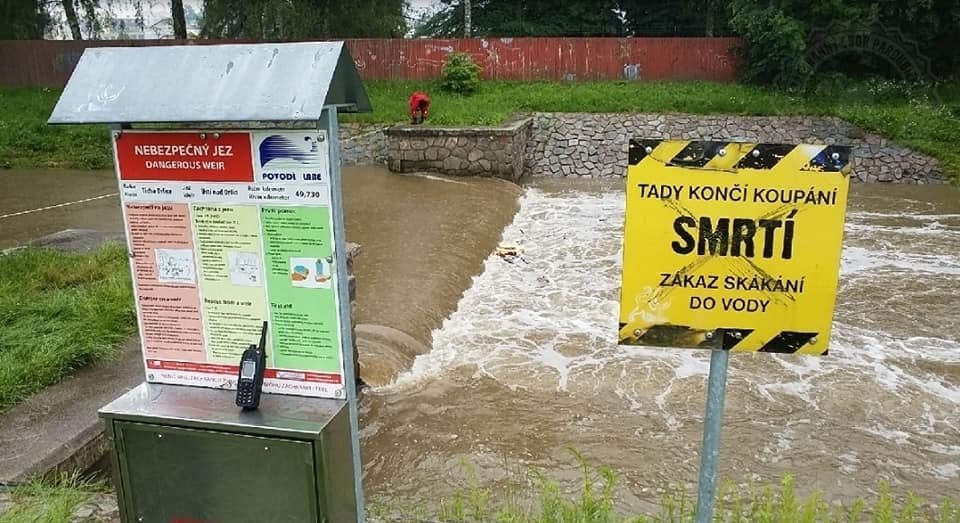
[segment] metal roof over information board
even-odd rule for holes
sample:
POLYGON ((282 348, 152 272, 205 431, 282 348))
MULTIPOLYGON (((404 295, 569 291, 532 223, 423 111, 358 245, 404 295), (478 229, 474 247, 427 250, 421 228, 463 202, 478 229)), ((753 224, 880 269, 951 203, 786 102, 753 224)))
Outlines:
POLYGON ((85 50, 49 120, 57 124, 95 123, 224 122, 259 121, 316 121, 324 106, 333 105, 346 112, 370 112, 371 106, 353 61, 343 42, 304 42, 300 43, 279 43, 92 48, 85 50))

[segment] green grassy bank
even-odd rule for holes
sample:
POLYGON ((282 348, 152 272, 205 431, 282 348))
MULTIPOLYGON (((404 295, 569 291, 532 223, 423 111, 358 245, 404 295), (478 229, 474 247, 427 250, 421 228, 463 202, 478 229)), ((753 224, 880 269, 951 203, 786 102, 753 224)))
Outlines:
MULTIPOLYGON (((948 84, 931 91, 889 82, 835 82, 802 97, 773 90, 733 83, 681 82, 595 82, 573 83, 535 82, 484 82, 478 94, 468 97, 441 92, 433 82, 371 81, 366 86, 375 112, 359 115, 348 115, 345 120, 372 123, 406 122, 406 99, 413 90, 426 89, 432 97, 430 125, 481 125, 501 122, 518 112, 540 111, 555 112, 659 112, 709 114, 772 115, 829 115, 836 116, 938 158, 951 178, 960 181, 960 151, 955 147, 960 141, 960 84, 948 84)), ((105 126, 52 127, 44 124, 59 95, 59 90, 0 89, 0 167, 40 167, 108 168, 112 163, 105 126)))
POLYGON ((86 482, 73 475, 53 482, 34 481, 22 485, 13 491, 10 499, 12 506, 4 513, 0 514, 0 523, 67 523, 78 520, 72 516, 76 509, 99 493, 107 492, 106 484, 86 482))
POLYGON ((111 243, 91 254, 68 254, 51 250, 28 248, 0 256, 0 323, 3 327, 0 337, 0 412, 42 388, 57 382, 74 370, 115 353, 119 345, 134 332, 136 323, 125 248, 111 243))
MULTIPOLYGON (((455 491, 451 498, 440 500, 434 505, 405 507, 392 503, 377 503, 368 510, 375 521, 424 521, 450 523, 693 523, 695 519, 696 498, 694 485, 675 486, 661 497, 659 505, 648 513, 636 514, 617 506, 618 476, 610 467, 592 467, 580 453, 573 452, 581 469, 581 482, 575 490, 566 489, 544 473, 531 472, 506 491, 493 491, 479 487, 472 467, 465 467, 465 485, 455 491)), ((735 484, 728 482, 720 486, 716 496, 713 521, 728 523, 802 523, 826 522, 919 523, 960 523, 960 508, 953 499, 925 500, 908 493, 893 493, 886 483, 880 482, 876 497, 832 501, 819 490, 807 496, 800 495, 791 476, 786 474, 778 484, 735 484)))
MULTIPOLYGON (((419 505, 400 503, 377 503, 367 507, 367 519, 372 523, 426 522, 437 523, 693 523, 696 499, 681 488, 663 496, 658 507, 646 514, 627 514, 615 502, 616 476, 608 467, 595 469, 585 465, 582 484, 576 491, 566 492, 555 482, 541 475, 534 475, 529 487, 523 491, 493 492, 477 487, 474 480, 450 498, 419 505)), ((714 521, 728 523, 960 523, 960 508, 948 498, 932 503, 908 494, 895 496, 885 484, 880 484, 877 496, 844 503, 831 503, 820 493, 798 496, 791 477, 787 476, 777 485, 721 486, 715 508, 714 521)), ((12 492, 13 507, 6 514, 0 514, 0 523, 42 522, 47 523, 64 523, 77 520, 71 517, 79 506, 91 500, 96 495, 110 492, 103 483, 87 483, 72 477, 60 481, 29 483, 12 492)))
POLYGON ((0 168, 19 167, 55 167, 89 169, 102 169, 112 166, 112 153, 106 126, 100 125, 68 126, 50 126, 46 122, 60 94, 60 90, 32 88, 0 88, 0 168))

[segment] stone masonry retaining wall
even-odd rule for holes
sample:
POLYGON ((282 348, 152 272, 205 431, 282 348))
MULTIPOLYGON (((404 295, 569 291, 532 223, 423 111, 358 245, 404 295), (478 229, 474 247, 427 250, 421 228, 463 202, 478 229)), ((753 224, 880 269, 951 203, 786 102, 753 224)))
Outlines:
POLYGON ((341 126, 341 154, 344 165, 386 163, 391 170, 398 172, 429 171, 452 175, 496 176, 516 181, 522 175, 547 176, 622 177, 625 173, 629 138, 743 141, 759 143, 815 143, 848 145, 852 147, 854 180, 864 182, 887 182, 917 184, 947 182, 937 159, 896 144, 835 117, 777 117, 705 116, 678 114, 602 114, 538 113, 499 127, 364 126, 348 123, 341 126))
POLYGON ((457 175, 493 176, 516 181, 523 175, 532 123, 531 119, 525 118, 497 127, 435 127, 406 125, 387 128, 384 133, 388 142, 387 164, 391 171, 399 172, 428 171, 457 175))
POLYGON ((339 130, 341 161, 343 165, 359 165, 382 164, 386 163, 388 146, 386 137, 383 131, 388 125, 368 125, 353 123, 340 123, 339 130))
POLYGON ((565 176, 618 177, 625 176, 629 138, 740 141, 758 143, 820 143, 852 146, 854 180, 863 182, 944 183, 943 170, 936 159, 895 144, 835 117, 773 117, 707 116, 676 114, 591 114, 536 113, 527 155, 526 172, 534 176, 565 176))

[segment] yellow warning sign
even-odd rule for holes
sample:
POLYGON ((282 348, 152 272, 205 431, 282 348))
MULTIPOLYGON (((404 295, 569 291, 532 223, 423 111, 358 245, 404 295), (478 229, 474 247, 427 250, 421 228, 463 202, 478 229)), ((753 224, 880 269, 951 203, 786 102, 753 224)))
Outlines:
POLYGON ((625 345, 716 348, 733 351, 826 354, 836 293, 850 168, 850 148, 837 146, 631 140, 628 166, 619 341, 625 345))

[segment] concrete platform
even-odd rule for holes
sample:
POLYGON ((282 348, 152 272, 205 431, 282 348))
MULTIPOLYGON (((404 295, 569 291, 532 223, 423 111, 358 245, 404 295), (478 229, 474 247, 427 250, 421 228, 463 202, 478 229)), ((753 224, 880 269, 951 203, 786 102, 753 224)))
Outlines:
POLYGON ((103 432, 103 425, 97 414, 98 409, 145 380, 139 338, 133 337, 125 343, 117 357, 87 367, 60 382, 39 392, 0 415, 0 484, 7 485, 21 483, 33 477, 87 469, 105 453, 109 446, 103 432))

